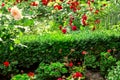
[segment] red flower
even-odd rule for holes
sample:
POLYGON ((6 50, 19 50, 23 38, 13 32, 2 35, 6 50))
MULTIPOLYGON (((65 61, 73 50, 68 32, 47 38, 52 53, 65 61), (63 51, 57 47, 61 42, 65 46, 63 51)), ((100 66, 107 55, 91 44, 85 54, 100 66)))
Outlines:
POLYGON ((83 26, 86 26, 87 24, 86 20, 85 21, 83 18, 81 22, 83 26))
POLYGON ((78 78, 84 76, 79 72, 77 72, 73 74, 73 78, 78 78))
POLYGON ((5 5, 5 3, 1 3, 3 4, 0 6, 4 7, 5 5))
POLYGON ((61 26, 60 24, 59 29, 62 30, 62 25, 61 26))
POLYGON ((34 1, 33 3, 32 1, 30 5, 33 6, 38 6, 39 4, 39 2, 38 1, 34 1))
POLYGON ((80 62, 76 63, 79 65, 82 63, 80 62))
POLYGON ((110 49, 108 49, 107 52, 109 53, 113 50, 110 49))
POLYGON ((20 3, 22 1, 20 0, 16 0, 17 3, 20 3))
POLYGON ((29 72, 28 75, 30 77, 34 77, 34 73, 33 72, 29 72))
POLYGON ((91 2, 94 2, 94 0, 91 0, 91 2))
POLYGON ((95 14, 98 14, 99 12, 99 10, 97 10, 96 9, 95 14))
POLYGON ((4 66, 8 67, 10 64, 8 61, 6 61, 2 64, 4 64, 4 66))
POLYGON ((99 18, 98 20, 97 18, 95 21, 96 24, 99 24, 100 22, 99 18))
POLYGON ((62 32, 64 35, 67 31, 67 29, 65 28, 64 29, 63 27, 62 32))
POLYGON ((11 10, 11 8, 8 8, 8 12, 12 11, 11 10))
POLYGON ((73 62, 70 62, 69 65, 69 67, 73 67, 73 62))
POLYGON ((87 17, 85 13, 82 17, 83 20, 87 20, 87 17))
POLYGON ((72 30, 74 31, 78 29, 77 28, 76 26, 72 26, 72 30))
POLYGON ((49 1, 47 0, 41 0, 43 5, 47 5, 49 1))
POLYGON ((64 80, 62 78, 58 78, 57 80, 64 80))
POLYGON ((82 51, 82 53, 83 55, 87 54, 87 51, 82 51))
POLYGON ((88 0, 87 3, 90 7, 91 2, 89 1, 91 0, 88 0))
POLYGON ((55 4, 54 9, 61 10, 62 8, 62 6, 60 5, 56 5, 55 4))

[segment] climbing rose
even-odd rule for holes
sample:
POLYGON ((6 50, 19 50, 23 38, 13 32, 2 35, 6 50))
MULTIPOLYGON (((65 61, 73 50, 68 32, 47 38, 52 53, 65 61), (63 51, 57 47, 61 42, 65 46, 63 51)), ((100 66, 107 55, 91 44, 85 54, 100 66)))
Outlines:
POLYGON ((84 76, 79 72, 77 72, 73 74, 73 78, 78 78, 84 76))
POLYGON ((69 67, 73 67, 73 62, 70 62, 69 65, 69 67))
POLYGON ((61 10, 62 8, 62 6, 60 5, 56 5, 55 4, 54 9, 61 10))
POLYGON ((48 0, 41 0, 43 5, 47 5, 48 4, 48 0))
POLYGON ((64 29, 63 27, 62 32, 64 35, 67 31, 67 29, 65 28, 64 29))
POLYGON ((72 26, 72 30, 74 31, 78 29, 77 28, 76 26, 72 26))
POLYGON ((34 1, 33 3, 32 1, 30 5, 33 6, 38 6, 39 4, 39 2, 38 1, 34 1))
POLYGON ((58 78, 57 80, 62 80, 62 78, 58 78))
POLYGON ((113 50, 110 49, 108 49, 107 52, 109 53, 113 50))
POLYGON ((34 77, 34 73, 33 72, 29 72, 28 75, 30 77, 34 77))
POLYGON ((10 64, 8 61, 6 61, 2 64, 4 64, 4 66, 8 67, 10 64))
POLYGON ((5 3, 1 3, 3 4, 0 6, 4 7, 5 5, 5 3))
POLYGON ((19 20, 23 17, 22 16, 20 9, 19 9, 15 6, 11 8, 11 14, 14 18, 15 20, 19 20))
POLYGON ((82 53, 83 55, 87 54, 87 51, 82 51, 82 53))

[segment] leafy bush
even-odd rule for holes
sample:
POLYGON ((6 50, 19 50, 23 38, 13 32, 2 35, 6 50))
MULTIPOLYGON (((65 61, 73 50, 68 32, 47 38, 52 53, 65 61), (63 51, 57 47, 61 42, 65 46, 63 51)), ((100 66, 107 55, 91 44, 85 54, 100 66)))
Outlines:
POLYGON ((45 34, 41 36, 39 35, 27 35, 20 38, 22 39, 20 39, 23 44, 27 46, 27 47, 22 46, 17 46, 11 56, 10 60, 18 60, 19 64, 19 66, 22 66, 27 65, 24 67, 29 67, 29 66, 34 64, 34 63, 43 61, 44 62, 51 63, 49 62, 63 61, 63 58, 66 56, 68 56, 69 60, 71 58, 79 58, 83 59, 83 55, 80 53, 84 50, 85 50, 93 54, 94 55, 100 56, 99 52, 100 53, 106 51, 108 50, 106 49, 112 49, 116 48, 117 52, 119 49, 119 43, 120 45, 119 38, 119 32, 103 31, 98 31, 92 32, 87 31, 85 32, 81 32, 76 34, 76 33, 64 35, 62 34, 52 33, 54 34, 45 34), (73 52, 71 52, 71 49, 75 49, 75 51, 73 52), (14 58, 12 57, 13 55, 14 57, 14 58))
POLYGON ((36 79, 46 80, 49 79, 53 79, 55 76, 56 78, 61 76, 63 74, 67 73, 67 69, 65 68, 64 64, 60 63, 61 62, 57 62, 55 63, 48 64, 42 63, 40 63, 40 64, 36 71, 37 75, 36 74, 36 79))
POLYGON ((120 75, 119 77, 120 73, 120 62, 119 60, 116 64, 117 64, 117 66, 111 67, 113 68, 108 71, 107 79, 110 80, 120 80, 120 75))
POLYGON ((26 74, 18 74, 14 76, 10 79, 13 80, 30 80, 29 76, 26 74))

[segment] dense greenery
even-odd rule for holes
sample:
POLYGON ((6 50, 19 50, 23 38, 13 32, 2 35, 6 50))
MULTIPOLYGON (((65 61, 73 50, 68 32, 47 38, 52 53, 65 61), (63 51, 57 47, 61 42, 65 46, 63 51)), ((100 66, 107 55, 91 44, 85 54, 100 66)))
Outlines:
POLYGON ((97 70, 103 77, 109 80, 113 79, 119 80, 118 74, 119 70, 120 48, 120 21, 119 23, 120 18, 119 14, 120 8, 120 0, 40 0, 36 1, 32 0, 1 0, 0 3, 0 61, 0 76, 9 77, 5 80, 11 79, 12 80, 22 80, 20 79, 29 80, 40 80, 38 79, 45 80, 47 79, 52 80, 82 80, 87 79, 87 70, 89 73, 89 70, 93 71, 97 70), (117 61, 117 65, 115 64, 117 61))

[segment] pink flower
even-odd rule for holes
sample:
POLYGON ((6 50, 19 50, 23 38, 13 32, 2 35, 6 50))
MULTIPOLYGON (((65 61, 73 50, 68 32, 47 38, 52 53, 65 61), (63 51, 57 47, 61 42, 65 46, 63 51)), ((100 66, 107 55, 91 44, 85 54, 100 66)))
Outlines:
POLYGON ((18 9, 15 5, 13 8, 12 6, 10 13, 11 11, 11 15, 15 18, 13 19, 18 20, 22 19, 22 15, 20 9, 18 9))
POLYGON ((10 64, 8 61, 6 61, 2 64, 4 64, 4 66, 8 67, 10 64))

